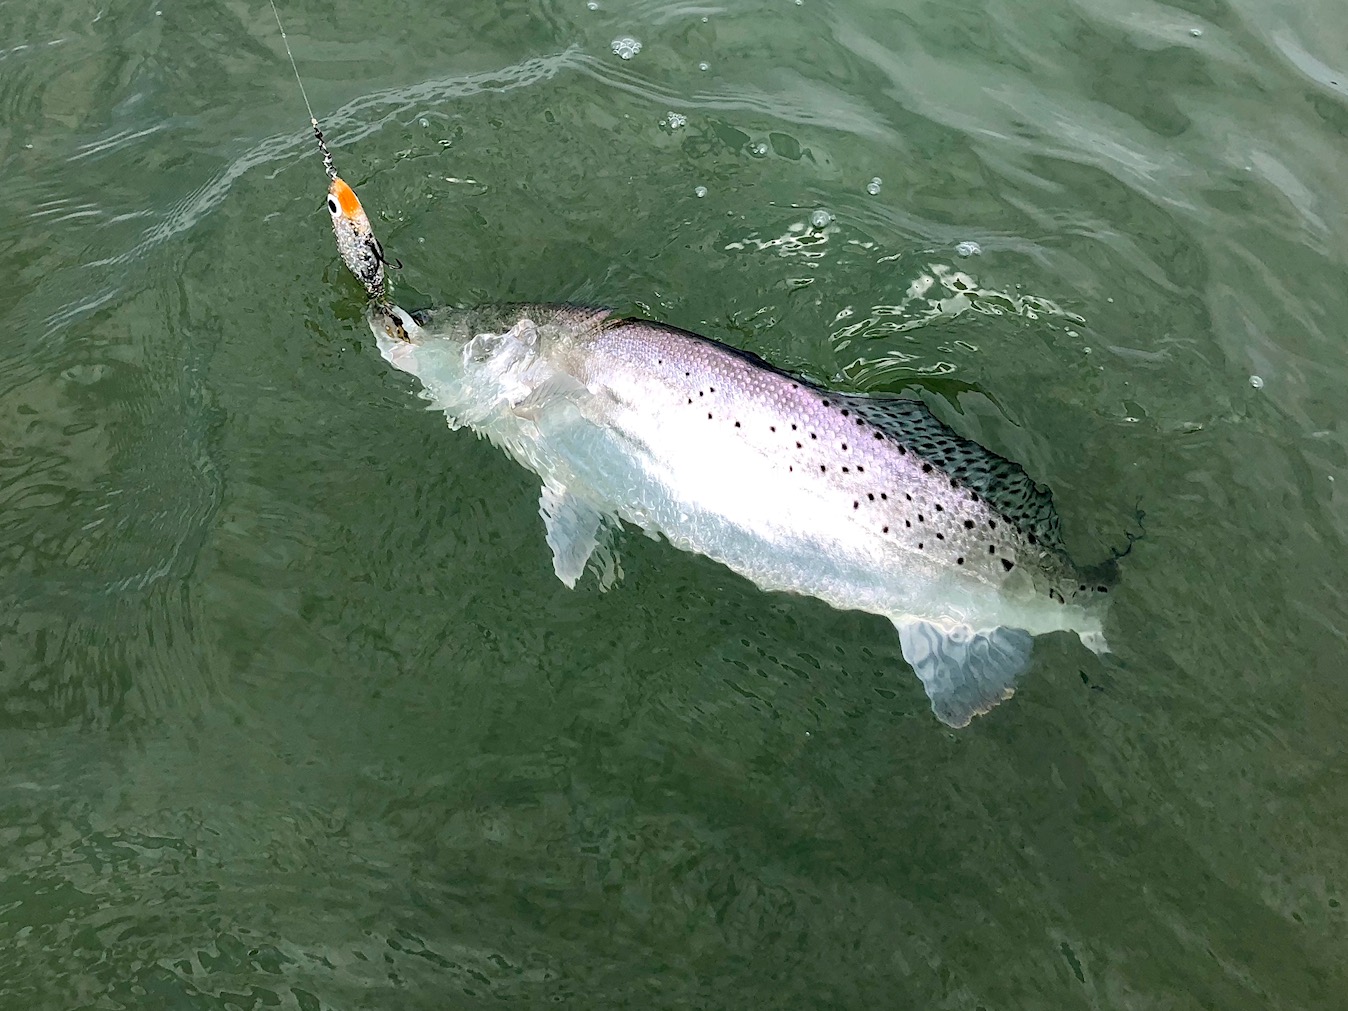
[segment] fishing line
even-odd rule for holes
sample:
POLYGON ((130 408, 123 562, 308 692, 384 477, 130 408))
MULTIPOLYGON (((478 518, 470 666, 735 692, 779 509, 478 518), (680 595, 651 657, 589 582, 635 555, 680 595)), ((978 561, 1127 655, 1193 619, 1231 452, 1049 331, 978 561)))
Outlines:
POLYGON ((269 0, 287 55, 291 63, 294 74, 309 115, 312 128, 323 158, 325 172, 334 182, 338 178, 329 149, 314 113, 301 78, 274 0, 269 0))

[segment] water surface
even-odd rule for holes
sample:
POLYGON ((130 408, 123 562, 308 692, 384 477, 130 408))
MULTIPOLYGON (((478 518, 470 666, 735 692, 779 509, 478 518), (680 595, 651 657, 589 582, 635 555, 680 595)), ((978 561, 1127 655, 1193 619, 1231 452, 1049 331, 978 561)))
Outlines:
POLYGON ((284 3, 281 14, 341 170, 375 214, 404 303, 563 299, 614 305, 714 336, 846 389, 918 393, 960 431, 1019 461, 1055 491, 1074 554, 1092 562, 1142 534, 1125 562, 1103 661, 1065 635, 1043 638, 1017 698, 961 733, 935 722, 886 622, 759 590, 710 562, 628 535, 620 588, 567 590, 553 577, 531 477, 466 432, 452 433, 378 357, 361 321, 362 291, 338 264, 322 204, 325 181, 267 4, 20 2, 0 3, 0 272, 0 596, 0 1005, 9 1008, 427 1008, 563 1004, 581 1007, 1332 1008, 1345 1006, 1347 503, 1346 466, 1348 13, 1335 1, 1179 0, 627 2, 284 3))

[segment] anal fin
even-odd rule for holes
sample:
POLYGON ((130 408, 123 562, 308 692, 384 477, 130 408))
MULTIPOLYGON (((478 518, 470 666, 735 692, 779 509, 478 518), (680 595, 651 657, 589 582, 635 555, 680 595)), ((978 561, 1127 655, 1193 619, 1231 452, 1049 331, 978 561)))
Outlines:
POLYGON ((612 543, 615 526, 614 520, 561 485, 551 482, 545 482, 540 499, 540 512, 545 524, 546 540, 553 553, 554 570, 559 579, 569 588, 573 588, 592 559, 601 590, 607 590, 621 577, 621 571, 612 543))
POLYGON ((1014 693, 1016 680, 1029 666, 1033 637, 1021 629, 1002 627, 979 631, 963 625, 948 630, 921 619, 895 621, 904 656, 922 682, 931 702, 933 713, 944 723, 955 728, 965 727, 975 716, 984 714, 1014 693))

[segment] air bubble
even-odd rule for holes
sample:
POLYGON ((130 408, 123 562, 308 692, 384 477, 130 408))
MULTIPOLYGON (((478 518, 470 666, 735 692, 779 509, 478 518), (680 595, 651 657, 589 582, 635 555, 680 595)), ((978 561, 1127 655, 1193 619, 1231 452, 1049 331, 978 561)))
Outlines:
POLYGON ((1203 33, 1202 28, 1194 28, 1190 30, 1191 36, 1197 38, 1202 37, 1203 33))
POLYGON ((666 127, 671 130, 676 130, 681 128, 687 124, 687 117, 674 111, 669 111, 661 122, 661 125, 666 127))
POLYGON ((749 150, 751 155, 755 157, 761 158, 767 155, 769 148, 766 142, 759 141, 751 144, 749 150))
POLYGON ((1255 389, 1262 389, 1264 385, 1264 380, 1259 375, 1251 375, 1249 378, 1250 385, 1255 389))
POLYGON ((962 241, 957 245, 955 250, 958 256, 965 258, 981 254, 982 250, 979 244, 973 241, 962 241))
POLYGON ((810 221, 811 226, 818 229, 826 228, 833 220, 833 216, 829 211, 822 209, 817 209, 811 214, 810 221))
POLYGON ((694 190, 694 195, 699 198, 707 197, 708 191, 707 187, 699 185, 694 190))
POLYGON ((589 11, 596 11, 600 9, 600 4, 594 0, 588 0, 586 6, 589 11))
POLYGON ((882 180, 878 176, 871 179, 866 186, 867 193, 873 196, 877 195, 881 192, 882 180))
POLYGON ((611 46, 613 53, 624 60, 630 60, 641 51, 642 43, 634 37, 624 36, 613 40, 611 46))
POLYGON ((698 69, 704 72, 709 71, 710 67, 709 63, 705 62, 700 62, 698 65, 698 69))

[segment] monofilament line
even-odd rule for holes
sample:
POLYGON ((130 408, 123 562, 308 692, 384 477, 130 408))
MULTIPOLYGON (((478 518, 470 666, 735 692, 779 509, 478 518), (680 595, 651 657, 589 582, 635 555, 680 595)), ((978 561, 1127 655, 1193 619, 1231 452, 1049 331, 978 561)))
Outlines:
POLYGON ((330 178, 336 180, 337 174, 331 156, 309 100, 300 75, 277 9, 274 0, 269 0, 283 43, 308 113, 313 131, 322 153, 325 171, 330 178))

